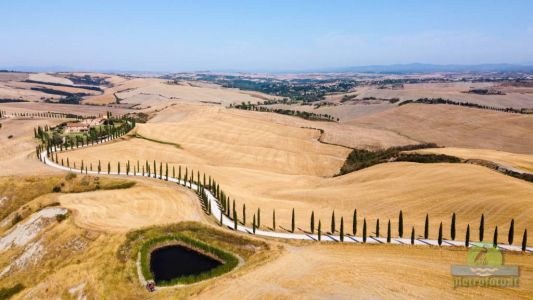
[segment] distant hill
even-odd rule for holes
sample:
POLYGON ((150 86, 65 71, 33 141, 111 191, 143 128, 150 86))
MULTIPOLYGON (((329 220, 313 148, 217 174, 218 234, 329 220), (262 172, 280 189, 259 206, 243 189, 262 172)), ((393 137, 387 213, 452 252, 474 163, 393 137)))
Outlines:
POLYGON ((458 65, 454 64, 446 65, 414 63, 410 64, 377 65, 361 66, 356 66, 343 68, 339 68, 328 71, 341 72, 374 73, 422 73, 445 72, 458 72, 462 73, 469 72, 533 72, 533 65, 503 64, 488 64, 466 65, 458 65))

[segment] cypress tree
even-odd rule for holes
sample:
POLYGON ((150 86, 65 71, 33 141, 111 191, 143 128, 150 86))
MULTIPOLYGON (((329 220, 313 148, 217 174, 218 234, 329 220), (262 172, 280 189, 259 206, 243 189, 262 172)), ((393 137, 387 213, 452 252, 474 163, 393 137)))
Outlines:
POLYGON ((367 231, 366 218, 364 218, 363 229, 363 242, 366 243, 367 235, 367 231))
MULTIPOLYGON (((159 179, 162 179, 163 177, 163 167, 162 162, 160 162, 160 166, 159 170, 160 174, 159 175, 159 179)), ((168 173, 168 170, 167 171, 168 173)))
POLYGON ((111 170, 111 165, 109 161, 108 163, 108 174, 110 174, 111 170))
POLYGON ((237 217, 237 213, 235 207, 233 211, 234 226, 234 230, 237 230, 237 223, 238 225, 237 217))
POLYGON ((178 168, 178 181, 181 181, 182 176, 181 169, 181 164, 178 168))
POLYGON ((455 211, 452 215, 451 226, 450 231, 450 235, 452 240, 455 240, 456 230, 456 225, 455 227, 456 220, 456 216, 455 211))
POLYGON ((319 218, 318 225, 318 241, 321 241, 321 222, 319 218))
POLYGON ((391 241, 391 223, 389 218, 388 222, 387 231, 387 243, 390 243, 391 241))
POLYGON ((172 178, 176 178, 175 173, 175 168, 173 165, 172 170, 172 178))
POLYGON ((465 247, 469 248, 467 247, 469 247, 470 231, 470 227, 468 223, 467 227, 465 241, 465 247))
POLYGON ((101 170, 101 163, 99 159, 98 164, 98 174, 100 174, 101 170))
MULTIPOLYGON (((403 236, 403 213, 401 209, 399 213, 399 218, 398 229, 399 237, 402 238, 403 236)), ((390 223, 390 220, 389 221, 390 223)))
POLYGON ((291 232, 294 233, 295 229, 295 212, 293 207, 292 212, 291 228, 291 232))
POLYGON ((220 226, 224 225, 223 224, 223 215, 221 211, 220 216, 220 226))
POLYGON ((428 239, 429 233, 429 217, 427 213, 425 221, 424 234, 424 239, 428 239))
POLYGON ((243 204, 242 213, 243 217, 242 218, 242 224, 245 225, 246 223, 246 206, 247 205, 243 204))
POLYGON ((376 232, 376 237, 379 238, 380 236, 380 230, 379 221, 379 217, 376 222, 376 230, 375 234, 376 232))
POLYGON ((234 198, 233 201, 233 209, 236 210, 236 203, 234 198))
POLYGON ((129 175, 130 167, 130 163, 128 159, 126 167, 126 175, 129 175))
POLYGON ((438 245, 441 246, 443 237, 442 234, 442 221, 439 226, 438 239, 438 245))
POLYGON ((331 220, 331 233, 334 234, 336 230, 335 221, 335 214, 333 210, 331 220))
POLYGON ((275 208, 273 211, 272 221, 273 219, 273 225, 272 227, 274 232, 276 229, 276 221, 275 208))
POLYGON ((120 162, 118 162, 117 165, 117 174, 120 174, 120 162))
POLYGON ((354 209, 353 215, 352 230, 353 236, 356 236, 357 230, 357 209, 354 209))
POLYGON ((254 213, 253 218, 253 225, 252 230, 253 228, 253 234, 255 234, 256 230, 256 217, 254 213))
POLYGON ((496 226, 494 231, 493 240, 493 247, 496 248, 497 248, 498 240, 498 227, 496 226))
POLYGON ((344 240, 344 226, 343 217, 341 217, 340 224, 340 241, 343 242, 344 240))
POLYGON ((525 252, 527 247, 527 229, 525 229, 523 234, 522 245, 522 251, 525 252))
POLYGON ((154 159, 153 164, 153 177, 155 178, 157 177, 157 173, 156 162, 154 159))
POLYGON ((313 210, 311 215, 310 222, 310 231, 313 235, 314 233, 314 212, 313 210))
POLYGON ((137 162, 137 171, 140 171, 140 163, 138 159, 137 162))
POLYGON ((484 237, 484 215, 483 213, 480 220, 479 233, 479 241, 482 242, 484 237))
POLYGON ((411 245, 414 245, 415 241, 415 231, 414 226, 412 226, 411 237, 411 245))
POLYGON ((257 227, 260 228, 260 208, 258 208, 257 213, 257 227))
POLYGON ((512 219, 510 225, 508 235, 508 241, 509 245, 512 245, 514 238, 514 219, 512 219))
POLYGON ((169 177, 169 172, 168 163, 166 163, 165 174, 165 180, 168 181, 169 177))

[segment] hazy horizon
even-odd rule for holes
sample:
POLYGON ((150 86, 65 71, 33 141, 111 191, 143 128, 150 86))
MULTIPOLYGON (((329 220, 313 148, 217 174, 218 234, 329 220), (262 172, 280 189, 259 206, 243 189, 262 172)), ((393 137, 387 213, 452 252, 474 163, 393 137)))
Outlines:
POLYGON ((358 66, 420 63, 444 65, 452 64, 467 65, 508 63, 526 65, 533 64, 533 22, 529 16, 533 3, 529 1, 448 1, 444 3, 429 3, 422 1, 407 1, 403 3, 331 1, 324 3, 319 1, 251 3, 244 1, 219 2, 215 1, 160 1, 156 3, 133 1, 74 3, 67 1, 0 2, 3 30, 0 34, 3 45, 0 49, 0 68, 25 67, 104 71, 179 72, 206 70, 215 71, 259 71, 266 72, 314 70, 358 66))

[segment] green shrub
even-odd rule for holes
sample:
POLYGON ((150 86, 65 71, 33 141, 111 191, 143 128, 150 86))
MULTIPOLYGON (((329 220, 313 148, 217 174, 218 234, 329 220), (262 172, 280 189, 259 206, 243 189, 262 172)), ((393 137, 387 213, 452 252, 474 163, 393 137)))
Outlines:
POLYGON ((402 161, 422 163, 460 163, 462 160, 456 157, 442 154, 429 154, 409 153, 402 153, 395 161, 402 161))
POLYGON ((66 180, 71 180, 77 177, 78 176, 74 173, 73 172, 69 172, 65 177, 66 180))
POLYGON ((21 284, 19 283, 10 288, 4 288, 0 289, 0 300, 8 299, 11 298, 11 297, 24 289, 24 286, 21 284))
POLYGON ((22 219, 21 215, 19 213, 15 213, 15 214, 12 220, 12 225, 14 225, 21 221, 22 219))
POLYGON ((57 222, 61 223, 64 220, 68 217, 68 214, 60 214, 56 215, 56 218, 57 222))

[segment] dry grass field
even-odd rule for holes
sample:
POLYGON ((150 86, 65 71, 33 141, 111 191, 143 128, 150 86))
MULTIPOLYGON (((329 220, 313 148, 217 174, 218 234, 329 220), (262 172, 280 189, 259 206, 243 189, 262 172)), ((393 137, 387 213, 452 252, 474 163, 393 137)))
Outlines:
POLYGON ((466 265, 466 252, 462 249, 431 249, 423 247, 398 247, 382 245, 343 245, 323 244, 303 247, 288 246, 282 256, 271 263, 263 265, 240 277, 211 286, 203 293, 199 295, 199 299, 226 298, 235 298, 238 290, 238 297, 248 299, 388 299, 425 299, 435 297, 446 299, 485 298, 503 299, 522 298, 533 293, 533 262, 531 255, 526 256, 509 254, 505 256, 505 263, 511 265, 519 265, 521 269, 520 288, 461 288, 453 289, 450 264, 466 265))
POLYGON ((63 207, 70 209, 73 213, 75 224, 83 229, 117 233, 125 233, 132 230, 154 225, 162 225, 186 221, 201 221, 204 214, 197 203, 196 195, 192 192, 176 186, 155 186, 151 183, 138 185, 132 188, 124 190, 117 190, 99 191, 82 194, 61 194, 57 199, 63 207))
MULTIPOLYGON (((230 197, 235 199, 241 215, 241 205, 245 202, 247 209, 247 223, 251 222, 252 214, 260 207, 263 227, 267 228, 272 225, 271 216, 275 208, 278 226, 289 228, 292 207, 296 210, 297 227, 307 230, 311 211, 321 220, 326 231, 330 229, 331 211, 335 210, 337 221, 343 216, 347 226, 351 229, 352 211, 357 207, 361 226, 362 218, 366 216, 370 230, 375 228, 376 219, 380 217, 383 235, 387 220, 391 219, 395 229, 399 210, 403 210, 406 229, 414 225, 417 233, 422 234, 425 214, 429 212, 431 228, 430 236, 436 239, 438 224, 442 221, 448 229, 451 215, 455 211, 458 216, 458 237, 463 238, 466 224, 471 224, 474 235, 481 213, 485 213, 488 234, 497 225, 505 232, 511 219, 515 217, 517 233, 533 225, 532 210, 533 184, 506 176, 480 166, 457 164, 436 164, 392 163, 379 165, 340 177, 330 177, 338 172, 349 150, 342 147, 322 144, 316 141, 317 131, 276 124, 214 109, 202 108, 203 114, 199 115, 194 111, 184 111, 171 117, 156 117, 149 123, 140 125, 137 132, 152 139, 181 144, 182 149, 145 140, 132 138, 106 145, 67 152, 59 156, 79 163, 83 160, 96 166, 99 159, 106 165, 110 160, 113 170, 119 160, 124 164, 128 161, 168 162, 171 168, 181 166, 213 176, 230 197)), ((446 229, 445 238, 450 235, 446 229)))
POLYGON ((37 126, 54 125, 60 124, 61 120, 41 119, 37 118, 33 119, 20 119, 10 118, 1 120, 2 128, 0 128, 0 175, 4 176, 9 175, 27 175, 29 171, 32 175, 49 174, 57 174, 58 171, 45 166, 38 161, 35 152, 35 147, 39 144, 33 137, 33 131, 37 126))
POLYGON ((442 154, 459 157, 463 159, 478 159, 495 162, 497 164, 530 172, 533 172, 533 155, 519 154, 500 151, 484 149, 477 149, 455 148, 439 148, 423 149, 414 151, 420 153, 429 153, 442 154))
MULTIPOLYGON (((277 231, 286 231, 291 226, 291 210, 295 209, 297 232, 308 231, 311 212, 321 221, 323 232, 329 232, 333 210, 337 229, 343 216, 345 233, 352 234, 352 211, 357 208, 359 237, 366 217, 369 235, 375 235, 376 219, 380 219, 381 237, 386 235, 388 219, 392 224, 392 235, 397 237, 398 213, 403 210, 404 237, 409 237, 411 226, 422 236, 425 216, 429 214, 430 238, 437 239, 439 223, 443 223, 445 240, 449 238, 451 215, 457 213, 457 240, 464 240, 466 226, 470 223, 472 240, 477 241, 480 214, 485 215, 485 241, 491 241, 494 228, 498 225, 500 242, 505 241, 511 219, 515 220, 515 245, 520 245, 523 229, 533 227, 533 184, 476 165, 464 164, 425 164, 398 162, 381 164, 342 176, 335 176, 353 147, 376 149, 422 142, 434 142, 447 148, 419 150, 425 153, 440 153, 466 158, 482 159, 531 171, 533 167, 531 131, 533 116, 512 114, 442 105, 426 105, 350 104, 320 108, 302 107, 314 112, 343 114, 343 122, 318 122, 277 114, 227 109, 218 104, 196 103, 204 101, 226 104, 245 101, 262 101, 264 95, 189 83, 170 85, 159 79, 108 76, 114 87, 106 88, 104 95, 88 97, 87 102, 102 104, 113 102, 115 91, 127 106, 159 108, 147 124, 137 124, 136 132, 152 141, 129 135, 107 144, 61 153, 59 159, 96 166, 101 160, 105 175, 108 161, 116 171, 117 162, 137 164, 168 162, 170 169, 186 168, 212 176, 237 205, 238 218, 242 221, 242 205, 246 203, 246 224, 251 226, 252 215, 261 209, 261 229, 272 227, 272 211, 276 211, 277 231)), ((135 178, 136 186, 126 189, 96 190, 94 178, 81 191, 74 188, 86 180, 80 175, 60 193, 50 193, 51 187, 57 186, 66 174, 42 165, 34 156, 33 128, 38 125, 55 124, 63 120, 27 119, 4 119, 0 131, 0 176, 15 175, 0 178, 0 200, 22 194, 8 221, 17 210, 25 221, 44 206, 57 202, 70 211, 66 220, 51 219, 37 236, 26 245, 0 251, 0 274, 8 266, 14 268, 0 276, 0 289, 22 282, 27 288, 12 299, 89 298, 159 299, 180 298, 259 298, 263 299, 354 298, 426 298, 438 295, 444 298, 525 298, 533 293, 533 262, 530 255, 505 253, 505 263, 521 266, 521 287, 515 289, 487 288, 452 288, 450 264, 466 264, 465 249, 379 245, 320 244, 260 238, 224 230, 224 238, 217 238, 218 226, 204 214, 194 193, 174 184, 146 178, 135 178), (139 285, 132 256, 123 247, 130 239, 132 230, 187 221, 199 222, 208 229, 190 229, 191 234, 202 232, 215 243, 228 243, 245 262, 235 272, 191 286, 164 289, 150 294, 139 285), (243 240, 248 239, 267 244, 270 252, 243 240), (26 179, 27 173, 47 175, 46 179, 26 179)), ((11 111, 58 111, 93 114, 106 112, 110 107, 83 105, 74 106, 37 103, 0 103, 0 109, 11 111)), ((0 240, 12 228, 8 226, 0 230, 0 240)), ((130 111, 115 107, 115 113, 130 111)))
POLYGON ((45 73, 33 73, 35 74, 30 74, 29 77, 30 80, 46 82, 70 85, 74 85, 74 84, 71 80, 61 77, 60 77, 45 73))
POLYGON ((20 102, 16 103, 0 103, 0 109, 9 113, 18 112, 16 113, 28 112, 30 113, 45 112, 70 113, 87 116, 98 115, 105 115, 108 111, 114 114, 123 114, 133 112, 133 110, 125 108, 113 107, 106 106, 86 105, 64 104, 56 104, 36 102, 20 102))
MULTIPOLYGON (((273 123, 288 126, 304 128, 311 128, 322 129, 324 132, 321 138, 322 142, 353 148, 360 148, 377 149, 403 145, 416 144, 420 142, 400 134, 393 130, 386 130, 375 128, 371 128, 365 125, 360 126, 344 123, 310 121, 300 118, 280 114, 235 110, 231 110, 226 112, 251 121, 251 122, 260 121, 273 123)), ((178 112, 164 111, 162 113, 175 114, 178 112)), ((172 119, 172 117, 167 118, 172 119)))
POLYGON ((340 119, 341 122, 347 122, 354 119, 395 108, 397 105, 382 101, 375 101, 371 103, 347 103, 327 106, 327 105, 316 108, 312 105, 293 105, 281 104, 269 105, 268 108, 294 110, 305 111, 317 114, 328 114, 340 119))
POLYGON ((403 106, 353 120, 347 123, 352 125, 393 131, 415 140, 436 143, 441 146, 453 147, 497 150, 515 153, 533 154, 533 136, 531 132, 533 125, 533 115, 522 115, 444 105, 407 104, 403 106))
POLYGON ((154 78, 142 78, 124 79, 123 77, 123 81, 115 81, 113 87, 104 90, 104 95, 90 96, 85 99, 82 103, 89 104, 96 104, 100 105, 112 103, 116 101, 114 94, 121 99, 120 103, 125 104, 139 108, 147 108, 170 103, 174 103, 178 100, 188 102, 202 102, 219 103, 225 105, 231 103, 250 102, 254 103, 268 99, 274 99, 276 97, 255 92, 246 92, 235 89, 225 89, 213 84, 193 84, 186 82, 182 82, 179 84, 168 84, 166 80, 154 78))
MULTIPOLYGON (((472 88, 490 88, 495 84, 485 83, 457 82, 459 83, 434 83, 412 84, 405 84, 403 89, 378 89, 374 87, 367 87, 357 88, 355 93, 359 94, 358 98, 373 97, 386 99, 395 98, 399 98, 402 100, 415 100, 421 98, 441 98, 459 101, 469 102, 498 107, 528 108, 533 106, 533 94, 531 89, 526 93, 523 91, 509 89, 505 90, 506 95, 481 95, 469 93, 463 93, 468 91, 472 88)), ((495 90, 501 90, 496 85, 495 90)))

